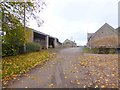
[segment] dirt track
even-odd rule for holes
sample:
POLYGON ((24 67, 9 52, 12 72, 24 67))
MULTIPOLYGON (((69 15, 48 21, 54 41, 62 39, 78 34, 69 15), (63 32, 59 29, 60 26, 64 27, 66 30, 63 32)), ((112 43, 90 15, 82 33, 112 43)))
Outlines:
POLYGON ((23 75, 25 76, 21 77, 20 77, 13 81, 11 81, 7 87, 10 88, 84 88, 88 87, 99 88, 117 88, 118 82, 117 83, 118 79, 117 77, 118 72, 117 68, 118 64, 118 57, 117 55, 113 55, 91 54, 86 54, 82 53, 82 48, 78 47, 80 48, 70 48, 62 49, 58 51, 57 52, 57 56, 48 62, 42 67, 37 67, 29 72, 29 73, 23 75))

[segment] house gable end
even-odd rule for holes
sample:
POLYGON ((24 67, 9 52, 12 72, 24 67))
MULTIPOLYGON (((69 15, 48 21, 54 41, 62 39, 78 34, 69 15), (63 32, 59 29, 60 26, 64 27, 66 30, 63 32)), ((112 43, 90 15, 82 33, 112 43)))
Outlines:
POLYGON ((91 39, 95 39, 94 38, 98 39, 105 36, 116 35, 118 35, 114 28, 109 25, 110 24, 105 23, 103 26, 92 35, 91 39))

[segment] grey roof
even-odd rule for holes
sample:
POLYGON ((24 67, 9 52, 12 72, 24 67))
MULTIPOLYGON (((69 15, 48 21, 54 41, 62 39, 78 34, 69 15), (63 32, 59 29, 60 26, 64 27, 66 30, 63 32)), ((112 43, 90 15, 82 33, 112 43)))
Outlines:
MULTIPOLYGON (((48 36, 52 38, 56 38, 52 36, 51 35, 45 34, 46 33, 41 32, 31 28, 28 29, 31 29, 33 31, 37 33, 44 35, 44 36, 48 36)), ((27 27, 28 28, 28 27, 27 27)))
MULTIPOLYGON (((112 31, 117 33, 115 29, 107 23, 106 23, 100 28, 98 29, 101 30, 105 27, 107 27, 111 28, 112 31)), ((96 30, 96 32, 97 32, 97 31, 96 30)))
POLYGON ((100 30, 101 30, 106 27, 112 28, 109 30, 111 30, 117 34, 118 34, 116 30, 111 26, 107 23, 104 24, 104 25, 99 28, 91 37, 91 38, 95 36, 95 33, 96 33, 100 30))
POLYGON ((32 31, 43 35, 48 36, 48 35, 42 32, 32 29, 32 31))
POLYGON ((49 36, 51 38, 56 38, 57 39, 57 43, 58 41, 61 45, 61 43, 58 39, 58 38, 52 36, 44 33, 31 28, 27 27, 28 28, 37 33, 41 34, 45 36, 49 36))

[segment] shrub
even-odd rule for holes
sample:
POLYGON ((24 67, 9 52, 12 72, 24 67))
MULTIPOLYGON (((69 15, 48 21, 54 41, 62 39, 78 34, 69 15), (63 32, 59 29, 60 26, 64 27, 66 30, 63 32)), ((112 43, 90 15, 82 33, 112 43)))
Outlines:
POLYGON ((91 53, 99 53, 99 48, 92 48, 91 51, 91 53))
POLYGON ((117 53, 117 49, 113 48, 112 47, 109 51, 109 54, 112 54, 117 53))
POLYGON ((98 48, 92 48, 91 51, 92 53, 99 54, 112 54, 116 53, 116 49, 114 48, 105 48, 102 47, 98 48))
POLYGON ((13 45, 12 45, 8 43, 3 43, 2 46, 2 56, 11 56, 16 54, 16 50, 14 49, 13 45))
POLYGON ((84 53, 90 53, 90 48, 86 47, 84 47, 83 50, 84 53))
POLYGON ((3 58, 5 56, 11 56, 24 53, 24 49, 22 44, 20 45, 8 43, 2 43, 2 54, 3 58))
POLYGON ((26 46, 26 52, 31 52, 40 51, 40 44, 39 43, 35 43, 29 42, 31 43, 27 43, 26 46))
POLYGON ((109 50, 111 49, 107 48, 101 48, 103 47, 97 49, 99 50, 98 54, 109 54, 109 50))
MULTIPOLYGON (((19 45, 19 47, 17 44, 15 45, 8 43, 2 43, 2 56, 11 56, 24 53, 24 46, 23 45, 19 45)), ((36 43, 27 43, 26 46, 26 52, 33 52, 41 50, 40 49, 40 44, 36 43)))

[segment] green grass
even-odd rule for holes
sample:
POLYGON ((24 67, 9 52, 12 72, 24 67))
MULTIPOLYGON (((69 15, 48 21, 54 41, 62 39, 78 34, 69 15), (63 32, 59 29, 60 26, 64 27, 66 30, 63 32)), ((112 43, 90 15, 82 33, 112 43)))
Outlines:
POLYGON ((91 51, 88 47, 84 47, 83 49, 83 53, 91 53, 91 51))
POLYGON ((93 48, 91 49, 87 47, 84 47, 83 49, 83 53, 87 53, 100 54, 115 54, 116 53, 116 49, 114 48, 93 48))
POLYGON ((2 62, 0 58, 0 81, 2 78, 2 62))
POLYGON ((33 68, 38 65, 43 65, 48 59, 49 58, 53 55, 48 53, 50 52, 44 51, 40 51, 42 52, 35 52, 19 55, 15 56, 5 57, 2 59, 2 76, 3 86, 5 82, 6 84, 6 81, 10 80, 16 77, 17 76, 18 76, 26 72, 27 72, 33 68))

